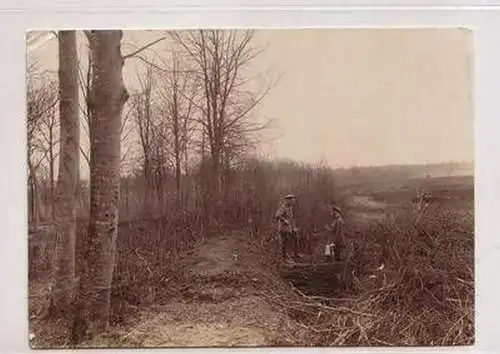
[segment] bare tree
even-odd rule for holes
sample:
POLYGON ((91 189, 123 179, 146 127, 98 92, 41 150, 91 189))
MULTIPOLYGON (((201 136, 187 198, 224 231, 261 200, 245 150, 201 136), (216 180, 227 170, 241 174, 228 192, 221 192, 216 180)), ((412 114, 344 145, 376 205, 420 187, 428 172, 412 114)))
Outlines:
POLYGON ((136 125, 138 130, 139 140, 142 152, 143 173, 145 184, 145 190, 143 204, 146 210, 150 211, 152 207, 154 183, 153 176, 153 162, 155 151, 155 140, 158 136, 157 132, 157 128, 153 118, 152 105, 153 73, 152 67, 147 66, 144 80, 138 77, 141 87, 141 91, 133 95, 131 100, 133 105, 135 116, 136 125))
POLYGON ((55 182, 55 176, 56 160, 59 154, 56 150, 58 146, 57 135, 59 127, 58 116, 57 118, 55 107, 54 107, 47 112, 47 118, 41 121, 45 127, 41 132, 41 137, 42 136, 46 145, 48 169, 49 177, 50 204, 52 221, 56 220, 56 200, 55 191, 56 187, 55 182))
POLYGON ((89 100, 91 114, 90 129, 90 176, 91 184, 90 193, 91 209, 87 242, 84 253, 84 263, 80 278, 79 290, 76 305, 76 314, 72 332, 73 342, 79 342, 88 334, 93 335, 105 329, 109 322, 111 286, 116 254, 116 240, 118 232, 118 206, 120 190, 120 147, 121 115, 128 96, 123 80, 122 69, 124 62, 121 51, 122 30, 93 30, 86 33, 92 58, 91 81, 89 100))
POLYGON ((184 162, 184 172, 187 173, 188 155, 189 144, 193 133, 194 128, 193 124, 194 103, 197 93, 197 84, 195 78, 183 68, 180 59, 176 53, 172 51, 171 67, 162 71, 163 84, 159 93, 161 104, 160 111, 166 131, 170 138, 167 142, 169 146, 170 155, 172 156, 175 173, 176 189, 176 197, 177 205, 180 206, 182 201, 182 171, 184 162))
POLYGON ((235 30, 200 30, 198 31, 170 32, 171 37, 184 51, 191 63, 190 69, 197 74, 202 87, 203 97, 202 102, 195 105, 202 112, 200 122, 206 135, 211 161, 211 167, 215 183, 214 187, 216 192, 220 192, 223 184, 222 173, 225 165, 230 164, 230 159, 238 149, 249 146, 250 136, 266 126, 253 119, 250 114, 264 98, 271 87, 258 94, 247 89, 247 84, 253 79, 245 76, 245 68, 262 52, 251 45, 255 33, 250 30, 241 31, 235 30))
POLYGON ((158 65, 147 59, 141 57, 146 64, 145 75, 138 74, 138 80, 140 84, 140 91, 132 95, 132 100, 134 107, 134 113, 142 156, 142 168, 144 176, 146 192, 143 197, 145 206, 151 211, 153 198, 152 191, 156 195, 157 203, 162 206, 165 204, 164 196, 168 176, 173 171, 175 181, 176 201, 177 206, 181 206, 182 198, 182 174, 188 171, 189 143, 195 127, 193 123, 195 108, 194 104, 198 90, 196 79, 182 64, 175 52, 165 54, 172 59, 162 60, 163 66, 158 65))
MULTIPOLYGON (((87 62, 85 63, 81 60, 79 60, 78 70, 79 74, 79 81, 80 87, 83 97, 84 104, 79 104, 82 119, 81 120, 81 126, 85 134, 86 140, 90 139, 90 134, 89 130, 90 128, 91 114, 89 102, 90 93, 91 71, 92 65, 91 60, 92 60, 90 51, 88 51, 87 56, 87 62)), ((86 150, 84 146, 80 146, 80 151, 86 162, 90 167, 90 159, 89 148, 86 150)))
POLYGON ((30 204, 30 219, 36 222, 40 221, 41 213, 43 209, 43 205, 39 202, 41 171, 43 166, 48 167, 49 186, 51 197, 51 203, 53 202, 54 180, 54 173, 55 163, 57 156, 57 136, 58 124, 55 109, 58 101, 57 88, 57 83, 50 77, 43 73, 38 72, 33 62, 28 68, 27 97, 27 140, 28 154, 27 158, 28 166, 28 180, 30 204))
POLYGON ((59 95, 60 139, 60 152, 59 169, 55 195, 56 251, 53 275, 54 279, 54 290, 51 300, 51 313, 64 312, 70 309, 74 296, 76 228, 76 211, 77 193, 79 185, 79 153, 80 139, 78 102, 79 96, 78 89, 77 52, 75 31, 60 31, 58 35, 59 45, 59 95))
POLYGON ((270 90, 270 86, 258 92, 251 89, 250 83, 256 77, 250 77, 247 69, 262 51, 252 45, 254 30, 199 30, 197 31, 177 31, 169 33, 174 42, 180 47, 187 62, 187 70, 195 75, 201 92, 201 99, 192 101, 198 112, 201 130, 197 135, 201 141, 202 161, 199 172, 200 176, 204 226, 204 231, 207 235, 211 233, 212 226, 218 215, 224 214, 222 200, 228 196, 228 184, 231 165, 235 159, 254 145, 254 140, 266 126, 266 122, 260 122, 252 113, 270 90))

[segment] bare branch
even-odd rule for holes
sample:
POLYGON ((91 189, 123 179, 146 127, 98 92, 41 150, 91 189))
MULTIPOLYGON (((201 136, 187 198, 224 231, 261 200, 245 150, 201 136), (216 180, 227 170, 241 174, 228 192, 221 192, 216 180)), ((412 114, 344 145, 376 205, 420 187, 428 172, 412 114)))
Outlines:
POLYGON ((152 46, 168 38, 166 37, 161 37, 156 40, 151 42, 128 54, 122 56, 124 60, 133 57, 152 46))
POLYGON ((85 152, 81 146, 80 145, 79 149, 82 155, 89 166, 90 166, 90 159, 86 152, 85 152))

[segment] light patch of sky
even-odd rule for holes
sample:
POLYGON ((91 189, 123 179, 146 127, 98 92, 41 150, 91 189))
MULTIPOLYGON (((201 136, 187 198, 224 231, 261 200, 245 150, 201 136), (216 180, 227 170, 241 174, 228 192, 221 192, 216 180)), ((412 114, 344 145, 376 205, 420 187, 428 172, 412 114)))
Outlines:
MULTIPOLYGON (((273 129, 264 136, 261 153, 268 156, 311 162, 323 161, 333 166, 407 164, 473 160, 473 114, 471 65, 472 57, 472 33, 466 30, 454 29, 311 29, 307 30, 257 30, 254 45, 267 48, 247 69, 248 75, 256 78, 251 85, 251 89, 260 89, 280 78, 259 107, 255 115, 262 119, 272 119, 273 129)), ((57 67, 57 41, 46 36, 32 41, 29 56, 36 59, 43 68, 55 71, 57 67)), ((164 35, 165 31, 125 31, 122 52, 128 53, 164 35)), ((143 74, 143 62, 136 58, 125 61, 124 76, 127 87, 132 91, 138 87, 137 77, 143 74)), ((167 56, 172 46, 167 39, 141 55, 157 63, 167 56)), ((79 33, 80 56, 86 56, 84 35, 79 33)))

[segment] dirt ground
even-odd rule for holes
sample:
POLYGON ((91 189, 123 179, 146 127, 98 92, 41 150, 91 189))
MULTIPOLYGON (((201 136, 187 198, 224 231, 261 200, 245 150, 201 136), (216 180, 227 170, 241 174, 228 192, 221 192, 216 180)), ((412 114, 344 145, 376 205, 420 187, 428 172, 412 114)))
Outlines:
POLYGON ((134 324, 126 327, 115 328, 84 346, 167 347, 216 347, 239 346, 245 347, 283 345, 292 344, 280 330, 285 320, 285 315, 273 308, 261 294, 266 289, 278 286, 286 286, 281 281, 270 276, 263 263, 263 259, 254 245, 246 239, 244 234, 233 233, 208 240, 186 254, 180 263, 184 288, 182 295, 162 305, 155 305, 142 310, 134 324))
MULTIPOLYGON (((287 314, 281 309, 272 306, 266 299, 266 293, 286 293, 290 287, 278 275, 273 265, 263 254, 261 246, 247 234, 243 232, 230 232, 227 234, 205 240, 193 249, 186 251, 179 259, 180 263, 169 266, 180 270, 176 277, 175 284, 180 290, 172 292, 178 294, 172 297, 161 294, 151 294, 144 288, 144 298, 151 296, 162 301, 151 301, 154 305, 139 307, 137 316, 125 324, 111 327, 109 331, 82 345, 84 347, 219 347, 238 346, 245 347, 286 345, 296 345, 300 340, 300 330, 290 333, 290 321, 287 314)), ((354 217, 367 221, 383 216, 383 203, 378 203, 366 197, 353 198, 353 204, 357 205, 360 213, 354 217)), ((32 331, 36 338, 35 343, 45 347, 36 328, 44 327, 33 321, 32 331)), ((54 332, 50 337, 58 335, 54 332)))
MULTIPOLYGON (((134 325, 124 328, 117 328, 87 344, 91 346, 106 344, 113 346, 168 347, 226 347, 231 346, 252 347, 257 346, 294 345, 298 339, 299 333, 285 333, 284 326, 290 324, 287 315, 270 305, 263 296, 266 291, 284 289, 288 286, 273 271, 273 266, 268 263, 260 253, 257 245, 248 239, 248 235, 240 232, 225 235, 207 240, 181 257, 179 268, 183 270, 181 275, 185 288, 181 296, 163 305, 156 305, 143 310, 134 325)), ((367 222, 383 218, 385 205, 366 196, 358 196, 352 199, 352 203, 360 212, 353 216, 367 222)))

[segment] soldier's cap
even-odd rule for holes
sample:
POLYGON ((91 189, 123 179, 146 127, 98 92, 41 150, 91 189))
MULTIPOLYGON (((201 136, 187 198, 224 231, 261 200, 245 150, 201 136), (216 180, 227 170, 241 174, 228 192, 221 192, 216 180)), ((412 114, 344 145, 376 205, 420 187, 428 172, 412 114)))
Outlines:
POLYGON ((330 207, 335 211, 341 214, 342 214, 341 208, 337 206, 333 205, 330 207))
POLYGON ((289 194, 285 196, 284 199, 295 199, 296 197, 296 196, 292 194, 289 194))

